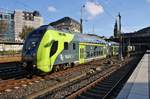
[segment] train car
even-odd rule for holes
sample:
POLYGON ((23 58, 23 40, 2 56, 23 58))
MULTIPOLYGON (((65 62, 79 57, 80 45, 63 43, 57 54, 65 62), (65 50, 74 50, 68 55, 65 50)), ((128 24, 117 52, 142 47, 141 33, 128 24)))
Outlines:
POLYGON ((114 42, 110 42, 111 46, 110 44, 112 50, 111 54, 112 52, 112 56, 118 55, 119 53, 118 54, 119 50, 119 43, 114 42))
POLYGON ((58 70, 61 68, 65 68, 68 66, 72 66, 75 64, 82 64, 86 62, 90 61, 94 59, 101 58, 105 58, 107 55, 107 42, 104 40, 94 36, 90 36, 85 34, 69 33, 61 31, 56 30, 47 25, 43 26, 42 26, 37 29, 36 29, 30 33, 29 34, 26 39, 23 47, 22 54, 22 60, 27 68, 29 68, 28 70, 32 68, 34 68, 39 71, 47 73, 52 71, 53 70, 57 71, 58 70))
POLYGON ((118 51, 119 53, 119 43, 113 42, 112 41, 110 42, 111 41, 107 42, 107 57, 110 57, 115 56, 119 54, 118 51))

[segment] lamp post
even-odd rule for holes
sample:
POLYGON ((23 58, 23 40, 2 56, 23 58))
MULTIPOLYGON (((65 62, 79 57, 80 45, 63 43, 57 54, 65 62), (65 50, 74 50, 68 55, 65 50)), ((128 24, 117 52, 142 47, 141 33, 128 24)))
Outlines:
POLYGON ((120 34, 120 52, 121 50, 120 55, 120 60, 123 61, 124 60, 123 55, 123 49, 124 49, 123 45, 124 47, 123 42, 123 34, 120 34))
POLYGON ((83 9, 85 6, 86 5, 82 5, 81 7, 81 11, 80 24, 80 32, 83 33, 83 9))

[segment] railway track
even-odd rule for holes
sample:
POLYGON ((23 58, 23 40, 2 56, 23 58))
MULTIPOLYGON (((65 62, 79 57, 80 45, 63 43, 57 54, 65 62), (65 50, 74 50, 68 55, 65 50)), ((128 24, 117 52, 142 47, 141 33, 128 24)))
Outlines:
POLYGON ((3 64, 3 66, 0 66, 4 68, 0 68, 0 77, 4 79, 9 79, 7 80, 1 80, 0 85, 0 92, 2 92, 8 89, 14 89, 15 87, 19 87, 26 84, 27 86, 30 83, 34 82, 38 81, 37 82, 44 79, 47 80, 55 80, 59 81, 61 80, 60 78, 64 76, 65 77, 69 76, 70 75, 74 72, 79 71, 79 72, 82 71, 82 72, 87 71, 87 69, 92 68, 94 67, 89 64, 90 66, 87 68, 87 66, 88 62, 87 64, 75 66, 74 68, 68 68, 68 69, 57 72, 51 73, 45 76, 38 76, 34 75, 33 78, 34 79, 28 79, 24 77, 26 76, 22 76, 22 78, 18 79, 13 79, 15 78, 13 77, 18 78, 23 74, 25 75, 25 72, 21 67, 17 66, 22 64, 15 62, 11 63, 8 63, 3 64))
MULTIPOLYGON (((17 97, 18 90, 22 90, 22 89, 26 92, 22 92, 24 93, 24 95, 18 94, 20 98, 24 96, 27 91, 26 87, 27 88, 33 86, 40 86, 42 87, 34 90, 42 90, 44 86, 45 89, 45 83, 45 82, 49 82, 46 85, 49 86, 49 84, 52 89, 53 87, 53 86, 68 80, 70 79, 79 78, 75 76, 80 75, 92 69, 97 67, 98 66, 99 67, 101 65, 107 64, 107 62, 109 59, 104 60, 103 58, 101 61, 93 60, 93 62, 91 63, 84 64, 77 66, 76 66, 72 68, 68 68, 68 69, 53 73, 49 74, 45 76, 33 76, 33 79, 28 79, 24 77, 23 77, 19 79, 12 79, 4 80, 0 81, 0 94, 1 94, 0 98, 3 97, 7 97, 7 98, 12 96, 12 97, 16 95, 17 97), (40 83, 44 83, 43 87, 42 84, 40 83), (55 84, 54 84, 51 82, 55 82, 55 84), (92 65, 94 64, 95 66, 92 65), (97 61, 97 65, 96 64, 97 61), (14 95, 11 95, 12 94, 14 95)), ((32 91, 27 93, 29 94, 28 95, 33 93, 32 91)))
MULTIPOLYGON (((27 98, 32 99, 57 99, 69 97, 67 96, 70 95, 83 87, 86 86, 96 80, 100 78, 101 79, 106 77, 104 76, 108 76, 110 75, 115 71, 121 67, 122 66, 118 64, 122 63, 120 62, 116 60, 115 59, 115 64, 108 64, 104 66, 100 66, 104 68, 100 70, 95 70, 95 72, 89 72, 84 74, 86 75, 82 75, 80 78, 72 80, 73 79, 65 81, 63 85, 59 85, 57 88, 53 89, 51 87, 47 87, 45 90, 41 90, 38 92, 32 94, 27 97, 27 98)), ((128 64, 126 63, 132 60, 130 59, 125 59, 127 60, 123 62, 123 65, 128 64)), ((108 62, 104 62, 104 64, 103 65, 107 63, 108 62)))
POLYGON ((140 59, 140 58, 134 61, 129 65, 126 65, 122 67, 117 70, 113 71, 112 74, 111 72, 105 75, 102 77, 91 83, 85 87, 82 88, 66 97, 68 99, 115 99, 115 98, 120 91, 123 86, 132 73, 137 64, 140 59), (111 75, 109 74, 111 73, 111 75))
POLYGON ((6 63, 0 63, 0 79, 3 80, 14 78, 18 78, 26 74, 25 70, 22 68, 24 67, 22 67, 20 62, 10 62, 6 63))
MULTIPOLYGON (((24 68, 23 67, 21 62, 19 61, 17 62, 3 62, 1 63, 0 61, 0 79, 4 80, 8 79, 17 78, 23 77, 27 74, 24 68)), ((59 71, 59 75, 58 73, 57 76, 64 75, 66 74, 68 70, 65 71, 61 70, 63 71, 59 71)), ((57 75, 54 73, 49 77, 49 76, 44 77, 46 78, 47 77, 52 79, 56 77, 53 75, 57 75)), ((76 66, 78 67, 72 68, 70 69, 72 70, 77 69, 79 67, 80 69, 80 65, 76 66)), ((83 65, 83 68, 81 69, 86 70, 86 67, 85 69, 83 65)), ((90 63, 85 63, 87 64, 83 64, 85 65, 89 64, 90 66, 90 63)))
MULTIPOLYGON (((104 77, 105 74, 110 74, 110 76, 112 72, 116 71, 117 67, 119 69, 121 62, 119 62, 116 58, 112 58, 110 59, 102 59, 101 61, 99 60, 93 60, 92 62, 85 64, 79 65, 75 67, 49 74, 45 76, 38 76, 34 75, 33 78, 34 79, 28 79, 24 77, 23 77, 19 79, 12 79, 4 80, 0 81, 0 98, 14 98, 14 96, 18 98, 26 97, 29 98, 35 98, 39 99, 47 97, 51 98, 56 99, 64 97, 70 97, 68 96, 85 86, 95 81, 99 78, 104 77)), ((122 63, 125 64, 131 60, 129 59, 125 59, 127 60, 122 63)))
POLYGON ((21 65, 21 58, 20 54, 17 54, 13 55, 0 55, 0 79, 8 79, 18 77, 21 75, 24 75, 25 71, 23 69, 21 65))

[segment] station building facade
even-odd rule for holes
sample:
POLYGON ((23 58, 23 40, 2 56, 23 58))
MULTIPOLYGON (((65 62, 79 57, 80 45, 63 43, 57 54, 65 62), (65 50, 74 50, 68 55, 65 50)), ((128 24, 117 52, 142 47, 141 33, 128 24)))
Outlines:
POLYGON ((36 28, 37 28, 42 25, 43 25, 43 19, 38 11, 29 12, 25 11, 18 11, 20 10, 14 12, 14 24, 15 22, 14 26, 15 36, 15 41, 20 41, 21 40, 19 36, 19 35, 22 31, 25 25, 26 26, 36 28))
POLYGON ((56 21, 49 24, 51 26, 59 30, 66 30, 72 32, 80 33, 80 23, 77 21, 69 17, 66 17, 62 18, 56 21))
POLYGON ((19 36, 19 35, 22 31, 24 27, 25 26, 30 27, 37 28, 42 25, 43 25, 43 19, 38 11, 29 12, 27 11, 16 10, 13 12, 0 11, 0 41, 11 41, 20 42, 22 41, 19 36))
POLYGON ((4 12, 0 12, 0 41, 14 41, 15 39, 14 24, 14 14, 12 13, 4 12))

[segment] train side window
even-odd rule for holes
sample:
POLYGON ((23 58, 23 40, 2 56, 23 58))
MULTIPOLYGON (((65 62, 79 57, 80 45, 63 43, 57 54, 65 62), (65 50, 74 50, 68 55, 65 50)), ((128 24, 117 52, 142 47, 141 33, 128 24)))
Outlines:
POLYGON ((90 53, 88 51, 86 56, 87 58, 90 57, 90 53))
POLYGON ((76 44, 74 42, 73 44, 73 50, 77 49, 76 48, 76 44))
POLYGON ((0 14, 0 19, 2 19, 2 14, 0 14))
POLYGON ((95 50, 94 52, 94 57, 95 55, 95 50))
POLYGON ((54 55, 57 51, 58 47, 58 41, 54 41, 50 50, 50 57, 54 55))
POLYGON ((101 55, 101 51, 99 51, 99 55, 101 55))
POLYGON ((97 56, 99 56, 99 52, 97 50, 96 54, 97 52, 97 56))
POLYGON ((68 42, 64 42, 64 50, 68 50, 68 42))

